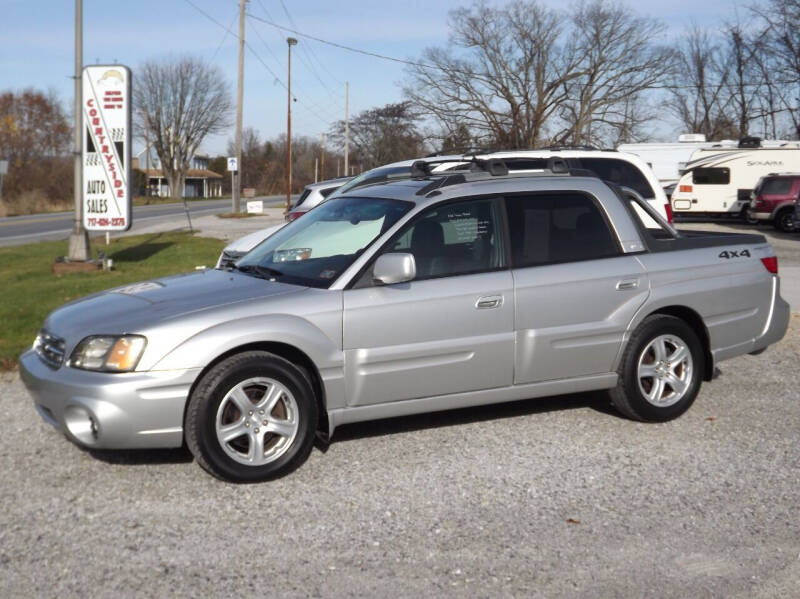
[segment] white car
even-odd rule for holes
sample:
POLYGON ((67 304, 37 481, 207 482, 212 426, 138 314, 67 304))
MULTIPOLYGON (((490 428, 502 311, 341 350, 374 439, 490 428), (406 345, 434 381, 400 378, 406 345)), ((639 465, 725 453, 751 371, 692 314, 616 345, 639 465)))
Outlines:
MULTIPOLYGON (((303 192, 292 208, 286 215, 286 222, 293 221, 326 199, 338 188, 353 177, 344 177, 319 182, 306 185, 303 192)), ((281 223, 264 229, 251 233, 232 242, 224 248, 219 257, 215 268, 221 268, 229 266, 274 233, 283 227, 287 223, 281 223)))
MULTIPOLYGON (((340 179, 322 183, 340 182, 333 192, 318 202, 342 196, 353 190, 370 185, 382 184, 398 180, 412 178, 412 165, 421 161, 428 163, 431 173, 469 171, 474 160, 502 160, 512 173, 533 173, 542 172, 551 167, 550 160, 561 160, 567 168, 588 171, 604 180, 635 191, 653 207, 667 222, 672 222, 672 213, 668 198, 653 171, 643 160, 634 154, 607 150, 600 150, 587 146, 555 146, 536 150, 517 150, 450 155, 432 155, 424 158, 397 162, 366 171, 342 184, 340 179)), ((284 225, 279 225, 256 232, 232 243, 224 249, 217 264, 218 268, 232 264, 284 225)))

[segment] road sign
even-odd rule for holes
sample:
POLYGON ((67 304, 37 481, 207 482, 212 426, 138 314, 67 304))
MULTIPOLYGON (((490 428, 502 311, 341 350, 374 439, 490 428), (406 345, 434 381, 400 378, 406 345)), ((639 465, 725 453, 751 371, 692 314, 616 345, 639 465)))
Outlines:
POLYGON ((6 175, 8 171, 8 164, 9 164, 8 160, 0 160, 0 175, 6 175))
POLYGON ((129 67, 118 65, 95 65, 84 68, 82 82, 82 119, 85 136, 83 143, 82 211, 84 228, 91 231, 124 231, 130 229, 132 222, 131 174, 131 76, 129 67))
POLYGON ((238 162, 236 157, 228 157, 227 160, 227 170, 231 172, 239 171, 238 170, 238 162))

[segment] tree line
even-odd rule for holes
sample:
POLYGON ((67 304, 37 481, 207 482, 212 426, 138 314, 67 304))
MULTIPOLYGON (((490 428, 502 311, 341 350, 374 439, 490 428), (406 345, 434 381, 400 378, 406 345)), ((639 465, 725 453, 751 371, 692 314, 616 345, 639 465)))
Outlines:
MULTIPOLYGON (((761 0, 756 5, 720 16, 718 28, 690 27, 679 40, 668 43, 664 24, 614 0, 581 0, 566 10, 551 9, 541 0, 514 0, 498 7, 481 0, 450 13, 448 42, 427 49, 406 68, 401 101, 362 111, 350 120, 350 162, 358 171, 431 152, 460 152, 477 148, 523 149, 554 145, 591 145, 613 147, 622 142, 644 141, 670 124, 679 132, 704 133, 709 140, 753 136, 800 139, 800 0, 761 0)), ((147 61, 135 71, 134 109, 137 133, 151 144, 173 189, 181 189, 190 159, 209 135, 221 133, 231 125, 232 93, 222 69, 190 56, 161 62, 147 61)), ((53 94, 28 90, 0 93, 0 158, 10 160, 0 213, 43 201, 70 202, 70 124, 60 101, 53 94)), ((241 185, 266 193, 284 193, 286 138, 281 135, 263 141, 254 129, 244 130, 241 185)), ((341 165, 345 123, 337 121, 329 131, 324 173, 320 140, 302 137, 293 139, 294 193, 313 179, 316 159, 319 179, 337 176, 336 161, 341 165)), ((226 176, 224 157, 215 158, 211 168, 226 176)), ((224 178, 225 191, 230 191, 229 177, 224 178)))
POLYGON ((451 12, 448 44, 426 49, 417 63, 408 68, 403 94, 418 113, 434 125, 429 137, 443 148, 475 145, 516 149, 552 144, 615 146, 620 143, 643 140, 653 133, 649 123, 662 122, 665 110, 686 131, 706 134, 708 139, 733 138, 754 134, 800 138, 800 0, 765 0, 745 10, 739 20, 734 6, 728 15, 720 15, 720 28, 705 29, 693 25, 675 46, 664 43, 665 25, 611 0, 582 0, 565 12, 550 8, 537 0, 517 0, 498 8, 482 2, 451 12))

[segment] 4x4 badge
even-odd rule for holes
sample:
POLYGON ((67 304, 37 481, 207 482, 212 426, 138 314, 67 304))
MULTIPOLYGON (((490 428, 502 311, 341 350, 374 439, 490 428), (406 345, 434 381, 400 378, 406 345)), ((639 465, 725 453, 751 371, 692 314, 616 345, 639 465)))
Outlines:
POLYGON ((718 257, 727 259, 741 257, 751 257, 750 251, 747 249, 742 250, 726 250, 721 252, 718 257))

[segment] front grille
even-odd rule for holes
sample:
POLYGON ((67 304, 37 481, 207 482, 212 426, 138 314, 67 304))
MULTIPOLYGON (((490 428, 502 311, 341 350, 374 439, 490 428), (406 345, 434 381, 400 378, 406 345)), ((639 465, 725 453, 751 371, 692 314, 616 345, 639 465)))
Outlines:
POLYGON ((41 360, 51 367, 58 368, 63 364, 65 355, 65 343, 63 339, 54 335, 43 329, 42 329, 37 338, 34 345, 35 350, 41 360))
POLYGON ((246 252, 238 251, 228 250, 223 252, 220 261, 220 267, 224 268, 233 266, 236 261, 246 254, 246 252))

